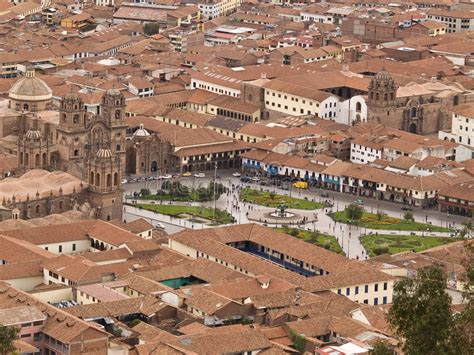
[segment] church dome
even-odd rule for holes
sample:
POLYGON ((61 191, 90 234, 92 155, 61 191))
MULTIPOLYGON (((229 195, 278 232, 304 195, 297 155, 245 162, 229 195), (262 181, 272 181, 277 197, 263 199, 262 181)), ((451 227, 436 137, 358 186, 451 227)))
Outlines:
POLYGON ((112 157, 112 153, 110 149, 101 149, 97 151, 96 156, 98 158, 105 159, 110 158, 112 157))
POLYGON ((11 99, 23 101, 41 101, 50 100, 52 97, 52 91, 44 81, 40 79, 35 77, 33 73, 29 72, 27 76, 15 82, 9 91, 9 98, 11 99))
POLYGON ((134 137, 145 137, 150 135, 150 133, 145 129, 144 128, 143 124, 140 124, 139 129, 136 130, 133 134, 134 137))
POLYGON ((32 129, 30 129, 26 132, 25 137, 26 139, 31 141, 40 140, 42 136, 40 131, 32 129))
POLYGON ((382 68, 382 70, 375 75, 375 80, 378 81, 391 81, 392 79, 392 78, 389 72, 388 72, 382 68))

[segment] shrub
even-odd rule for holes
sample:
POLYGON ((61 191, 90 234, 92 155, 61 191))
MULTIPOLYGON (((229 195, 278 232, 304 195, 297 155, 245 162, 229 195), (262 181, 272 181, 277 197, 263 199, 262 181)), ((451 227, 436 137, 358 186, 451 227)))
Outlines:
POLYGON ((404 215, 404 219, 408 221, 414 221, 414 217, 413 212, 409 211, 406 211, 404 215))
POLYGON ((374 248, 373 252, 377 255, 387 254, 389 252, 389 248, 386 246, 382 246, 374 248))
POLYGON ((293 228, 292 230, 291 228, 290 235, 294 237, 298 237, 299 235, 299 230, 297 228, 293 228))

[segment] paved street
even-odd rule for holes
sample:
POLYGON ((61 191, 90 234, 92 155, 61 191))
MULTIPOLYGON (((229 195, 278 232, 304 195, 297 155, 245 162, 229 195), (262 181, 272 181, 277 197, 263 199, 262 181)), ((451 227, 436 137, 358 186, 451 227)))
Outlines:
MULTIPOLYGON (((317 189, 305 190, 292 188, 291 191, 280 189, 274 186, 262 186, 252 183, 242 183, 240 179, 232 176, 232 171, 218 171, 220 177, 217 181, 229 188, 229 192, 221 195, 216 202, 216 207, 227 211, 233 215, 239 224, 249 223, 247 215, 256 210, 265 210, 272 211, 273 209, 247 203, 240 202, 238 197, 240 189, 247 186, 284 195, 300 198, 321 202, 328 199, 334 203, 333 211, 343 210, 346 206, 354 201, 357 197, 345 194, 317 189), (320 192, 327 192, 330 196, 324 198, 320 196, 320 192)), ((365 251, 359 241, 359 236, 368 233, 400 234, 406 235, 411 232, 387 231, 378 231, 340 223, 336 223, 326 214, 332 210, 327 208, 323 210, 317 210, 318 220, 312 223, 308 223, 301 227, 305 229, 317 231, 335 236, 343 249, 350 258, 366 258, 365 251)), ((163 223, 167 232, 171 234, 186 228, 207 228, 208 226, 186 220, 169 217, 127 206, 126 205, 124 217, 128 222, 141 216, 149 220, 154 225, 158 222, 163 223)), ((416 221, 445 227, 449 225, 459 226, 466 219, 459 216, 449 216, 434 210, 427 210, 414 208, 413 213, 416 221)), ((391 217, 402 218, 404 213, 400 205, 387 202, 368 199, 364 199, 364 208, 370 212, 376 212, 378 208, 391 217)), ((131 194, 145 187, 154 192, 158 189, 161 183, 157 180, 147 182, 129 183, 123 185, 126 194, 131 194)), ((183 177, 178 178, 181 183, 190 187, 207 186, 213 178, 213 174, 208 172, 205 178, 183 177)), ((430 232, 429 235, 449 236, 445 233, 434 233, 430 232)), ((202 203, 203 206, 213 207, 213 202, 202 203)), ((274 226, 276 221, 267 221, 267 225, 274 226)), ((415 234, 423 235, 423 231, 415 234)))

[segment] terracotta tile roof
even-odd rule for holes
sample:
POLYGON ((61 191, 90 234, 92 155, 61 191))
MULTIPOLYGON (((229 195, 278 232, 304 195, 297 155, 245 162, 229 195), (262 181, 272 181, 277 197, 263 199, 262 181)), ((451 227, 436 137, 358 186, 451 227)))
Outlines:
POLYGON ((222 328, 220 332, 214 332, 181 336, 177 340, 165 342, 165 343, 178 349, 182 349, 186 351, 192 351, 199 354, 243 353, 262 350, 270 348, 271 344, 265 336, 258 329, 245 328, 241 329, 240 327, 232 328, 228 326, 222 328))
POLYGON ((76 306, 65 309, 66 312, 77 317, 84 319, 99 317, 117 317, 134 314, 142 314, 148 317, 152 316, 158 311, 166 307, 170 307, 157 298, 149 296, 144 296, 113 301, 96 303, 76 306))
POLYGON ((198 259, 196 260, 188 260, 177 265, 169 266, 163 266, 147 271, 136 270, 136 274, 145 278, 156 281, 162 281, 177 278, 193 276, 206 282, 211 283, 227 279, 241 278, 243 275, 224 266, 212 262, 206 259, 198 259))
POLYGON ((45 334, 52 337, 65 344, 69 344, 74 340, 82 336, 86 339, 92 341, 95 339, 109 338, 109 334, 90 323, 87 323, 65 312, 39 300, 22 291, 19 290, 5 283, 0 282, 0 309, 7 309, 27 305, 34 306, 40 310, 47 318, 45 325, 42 331, 45 334))
POLYGON ((139 218, 135 220, 127 223, 124 223, 119 220, 115 220, 111 221, 111 223, 134 234, 138 234, 153 229, 153 225, 151 225, 148 221, 143 218, 139 218))
POLYGON ((95 298, 99 302, 108 302, 126 299, 130 298, 124 294, 106 287, 101 284, 91 284, 89 285, 84 285, 76 287, 76 291, 85 293, 90 296, 95 298))
POLYGON ((80 256, 61 255, 50 259, 41 263, 42 267, 47 270, 51 271, 77 284, 81 284, 103 282, 102 277, 111 275, 116 276, 128 273, 129 269, 127 263, 119 263, 105 264, 101 265, 80 256))
POLYGON ((334 274, 312 277, 306 279, 303 288, 310 292, 316 292, 334 289, 335 288, 353 286, 364 284, 394 280, 397 278, 381 271, 372 268, 368 265, 358 264, 354 261, 353 263, 355 267, 351 266, 350 271, 340 272, 334 274), (357 272, 353 271, 358 268, 357 272))
POLYGON ((87 252, 81 255, 85 258, 94 262, 99 263, 107 261, 107 262, 119 260, 128 259, 134 255, 126 248, 122 247, 120 248, 96 252, 87 252))
POLYGON ((186 297, 185 302, 187 305, 205 313, 206 316, 210 316, 221 309, 232 303, 237 305, 239 304, 228 298, 220 295, 211 291, 206 288, 193 288, 185 290, 184 289, 186 297))

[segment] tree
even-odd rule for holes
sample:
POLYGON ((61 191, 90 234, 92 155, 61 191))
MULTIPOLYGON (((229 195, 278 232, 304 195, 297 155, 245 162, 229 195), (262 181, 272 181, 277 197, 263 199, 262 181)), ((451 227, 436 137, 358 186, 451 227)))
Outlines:
POLYGON ((363 212, 363 208, 355 204, 350 204, 346 209, 346 216, 351 220, 359 220, 362 218, 363 212))
POLYGON ((14 354, 16 353, 16 349, 14 343, 14 342, 18 337, 19 329, 15 327, 7 326, 0 325, 0 354, 3 355, 7 355, 14 354))
POLYGON ((393 355, 394 353, 393 349, 385 342, 381 340, 378 340, 373 346, 372 350, 370 350, 369 354, 372 355, 393 355))
POLYGON ((151 193, 151 191, 147 188, 144 188, 140 189, 140 195, 143 196, 150 195, 151 193))
POLYGON ((470 238, 471 234, 473 230, 473 225, 471 220, 470 219, 463 221, 462 226, 463 226, 460 232, 461 237, 463 238, 465 237, 470 238))
POLYGON ((404 215, 404 220, 408 221, 412 221, 414 220, 414 216, 412 211, 406 211, 404 215))
POLYGON ((381 222, 379 221, 382 221, 386 216, 387 215, 383 212, 379 210, 378 209, 376 215, 377 221, 381 222))
POLYGON ((160 32, 160 27, 158 23, 147 23, 143 26, 143 30, 146 35, 151 36, 156 34, 160 32))
POLYGON ((401 342, 402 349, 406 354, 415 355, 462 354, 469 354, 469 348, 466 344, 464 333, 458 331, 458 325, 451 309, 451 297, 445 292, 447 281, 443 270, 439 265, 420 269, 416 277, 404 279, 395 284, 394 289, 393 303, 388 313, 387 319, 401 342))

